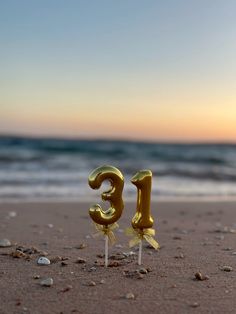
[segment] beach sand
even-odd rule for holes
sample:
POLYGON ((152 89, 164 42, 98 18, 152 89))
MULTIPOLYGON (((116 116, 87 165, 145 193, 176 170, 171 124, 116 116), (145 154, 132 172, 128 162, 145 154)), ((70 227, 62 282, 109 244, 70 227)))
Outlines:
POLYGON ((123 214, 119 222, 119 230, 116 230, 117 244, 110 248, 110 254, 115 259, 111 260, 113 266, 106 269, 102 266, 103 258, 98 256, 104 253, 104 237, 90 237, 96 231, 88 214, 89 203, 34 203, 0 204, 0 240, 7 237, 14 245, 10 248, 0 248, 0 313, 140 313, 236 313, 236 241, 236 202, 161 202, 152 204, 152 214, 155 220, 156 238, 162 247, 158 252, 144 244, 143 253, 143 268, 149 268, 149 273, 141 275, 132 271, 140 269, 137 264, 137 255, 131 255, 123 259, 122 252, 137 251, 128 247, 128 239, 123 230, 129 226, 135 211, 135 204, 127 203, 123 214), (37 266, 38 251, 44 251, 54 263, 47 266, 37 266), (40 286, 40 280, 48 277, 53 278, 54 284, 50 287, 40 286), (26 252, 21 258, 13 258, 17 246, 26 252), (201 272, 204 280, 195 279, 196 272, 201 272), (76 263, 78 257, 87 260, 84 264, 76 263), (231 266, 233 271, 223 271, 223 266, 231 266), (37 247, 36 253, 27 249, 37 247), (129 292, 131 298, 126 297, 129 292))

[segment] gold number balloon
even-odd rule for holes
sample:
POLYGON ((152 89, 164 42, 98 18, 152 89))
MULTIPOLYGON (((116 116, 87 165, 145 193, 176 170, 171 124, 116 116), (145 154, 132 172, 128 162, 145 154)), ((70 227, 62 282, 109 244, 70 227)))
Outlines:
POLYGON ((89 184, 92 189, 99 189, 103 181, 108 180, 111 184, 111 188, 107 191, 102 193, 101 196, 102 200, 109 201, 111 206, 108 210, 104 211, 99 204, 94 205, 89 209, 89 213, 94 222, 98 224, 107 226, 114 223, 121 217, 124 206, 122 197, 122 193, 124 185, 124 179, 122 174, 116 167, 105 165, 107 166, 102 166, 95 169, 89 176, 88 180, 89 184))
POLYGON ((151 228, 153 225, 153 219, 150 214, 151 189, 152 177, 152 172, 149 170, 142 170, 138 172, 132 177, 131 182, 136 186, 138 191, 137 198, 137 206, 136 213, 132 220, 132 225, 134 229, 142 229, 151 228))

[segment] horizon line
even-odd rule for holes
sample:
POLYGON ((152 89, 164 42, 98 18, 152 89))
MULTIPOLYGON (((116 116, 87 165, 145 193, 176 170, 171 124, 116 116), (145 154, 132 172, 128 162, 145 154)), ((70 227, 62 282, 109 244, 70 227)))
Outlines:
POLYGON ((52 140, 85 141, 103 141, 112 142, 110 141, 119 142, 128 142, 132 143, 132 142, 156 144, 179 144, 186 145, 191 144, 196 145, 201 144, 208 145, 206 144, 225 145, 236 145, 236 141, 228 140, 223 141, 221 140, 216 140, 210 139, 204 140, 196 139, 190 140, 160 139, 142 139, 138 138, 120 137, 108 137, 100 136, 96 137, 84 136, 74 136, 52 135, 40 135, 28 134, 6 133, 0 133, 0 139, 7 138, 25 139, 42 140, 52 140))

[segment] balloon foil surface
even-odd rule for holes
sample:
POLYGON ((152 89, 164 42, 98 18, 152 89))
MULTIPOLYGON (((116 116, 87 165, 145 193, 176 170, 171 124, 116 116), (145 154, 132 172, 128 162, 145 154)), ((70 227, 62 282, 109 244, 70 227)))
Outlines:
POLYGON ((151 216, 150 212, 151 192, 152 176, 152 172, 149 170, 142 170, 138 172, 132 177, 131 181, 137 188, 137 204, 136 213, 133 218, 132 221, 132 225, 134 229, 141 229, 151 228, 153 225, 153 219, 151 216))
POLYGON ((111 188, 107 191, 103 192, 101 195, 102 200, 110 202, 110 208, 106 211, 102 209, 102 207, 98 204, 93 205, 89 210, 89 214, 92 219, 96 224, 105 225, 109 225, 114 223, 121 217, 124 206, 122 195, 124 184, 124 179, 122 173, 116 168, 112 166, 106 165, 97 168, 89 175, 88 182, 92 189, 99 189, 104 181, 107 180, 111 183, 111 188))

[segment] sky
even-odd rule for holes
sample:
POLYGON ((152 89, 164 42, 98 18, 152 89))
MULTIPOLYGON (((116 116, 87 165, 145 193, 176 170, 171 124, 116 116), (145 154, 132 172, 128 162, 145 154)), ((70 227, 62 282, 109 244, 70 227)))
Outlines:
POLYGON ((236 141, 236 0, 146 0, 113 0, 86 1, 82 0, 20 0, 0 0, 0 134, 14 134, 19 135, 100 138, 118 138, 163 141, 236 141))

